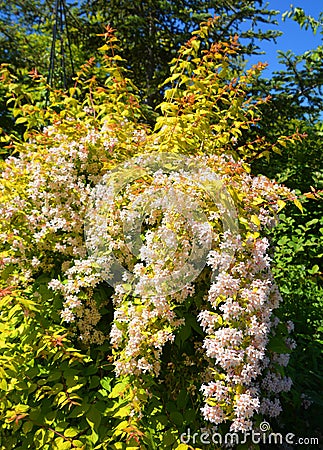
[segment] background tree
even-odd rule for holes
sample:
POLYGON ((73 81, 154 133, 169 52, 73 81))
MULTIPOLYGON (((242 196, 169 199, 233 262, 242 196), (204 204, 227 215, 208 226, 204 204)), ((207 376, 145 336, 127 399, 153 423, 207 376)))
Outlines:
MULTIPOLYGON (((127 62, 127 67, 130 71, 130 76, 150 106, 154 106, 162 100, 162 91, 158 88, 169 74, 169 63, 175 55, 180 46, 188 40, 192 31, 197 28, 199 23, 212 15, 219 16, 217 28, 209 38, 215 41, 226 41, 236 33, 240 33, 244 43, 240 51, 241 59, 259 50, 259 42, 263 39, 271 39, 280 34, 276 31, 259 31, 259 24, 274 24, 274 18, 278 11, 268 10, 265 6, 263 0, 233 1, 167 1, 163 0, 127 1, 83 0, 79 2, 69 2, 66 6, 63 40, 67 41, 66 31, 69 31, 74 63, 77 69, 84 60, 93 56, 102 42, 100 35, 108 24, 116 29, 122 50, 121 55, 127 62)), ((18 69, 36 69, 45 75, 48 71, 53 22, 56 3, 48 0, 13 0, 9 2, 0 0, 0 42, 1 46, 0 61, 9 64, 18 69)), ((242 62, 237 57, 237 65, 242 62)))
POLYGON ((236 33, 240 33, 245 43, 241 48, 240 53, 242 58, 257 51, 259 40, 275 38, 280 32, 270 31, 258 31, 259 23, 263 24, 274 23, 273 18, 277 12, 267 9, 262 0, 234 1, 221 0, 197 1, 167 1, 163 0, 107 1, 98 0, 94 2, 83 1, 79 11, 87 29, 88 49, 95 50, 98 46, 100 41, 93 36, 101 32, 102 25, 108 23, 116 30, 121 43, 122 55, 127 61, 127 66, 132 72, 132 78, 149 105, 154 106, 161 101, 160 85, 169 74, 169 63, 175 55, 180 46, 190 38, 190 33, 198 27, 199 23, 212 15, 219 16, 216 30, 210 36, 210 40, 217 41, 226 41, 236 33))

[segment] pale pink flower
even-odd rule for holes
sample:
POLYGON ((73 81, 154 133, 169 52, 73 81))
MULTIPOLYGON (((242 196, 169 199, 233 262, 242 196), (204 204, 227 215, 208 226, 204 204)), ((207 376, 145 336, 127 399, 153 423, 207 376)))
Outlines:
POLYGON ((201 408, 202 416, 203 414, 204 419, 212 423, 219 424, 223 422, 226 418, 224 411, 222 410, 220 406, 210 406, 206 404, 205 406, 201 408))

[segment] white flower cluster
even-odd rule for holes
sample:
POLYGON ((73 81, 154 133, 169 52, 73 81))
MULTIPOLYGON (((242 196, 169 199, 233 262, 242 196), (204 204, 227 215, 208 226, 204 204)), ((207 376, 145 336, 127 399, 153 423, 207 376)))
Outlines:
MULTIPOLYGON (((3 244, 11 247, 11 252, 5 263, 19 264, 20 282, 24 279, 29 283, 42 272, 49 273, 54 270, 61 274, 61 281, 55 279, 49 284, 52 289, 63 296, 62 319, 68 323, 75 321, 85 342, 101 343, 107 337, 95 329, 101 317, 93 297, 93 289, 102 279, 95 268, 93 261, 87 258, 87 250, 84 239, 84 220, 90 197, 91 185, 101 179, 102 161, 118 143, 115 130, 104 126, 99 130, 76 119, 69 119, 65 125, 66 133, 62 132, 63 124, 58 122, 46 128, 21 150, 19 156, 10 156, 5 162, 1 178, 4 182, 0 183, 1 195, 8 199, 8 203, 1 203, 0 212, 5 221, 1 222, 0 233, 3 244), (13 187, 9 196, 7 186, 13 187)), ((140 130, 140 139, 144 139, 144 131, 140 130)), ((131 142, 139 138, 134 136, 131 142)))
MULTIPOLYGON (((290 388, 290 379, 281 379, 271 364, 286 366, 289 356, 268 353, 267 346, 276 325, 273 310, 279 306, 281 298, 270 271, 269 240, 260 236, 261 227, 269 225, 274 219, 265 206, 269 200, 271 206, 279 197, 280 187, 261 176, 255 180, 246 172, 228 177, 228 166, 236 169, 237 163, 229 159, 212 156, 197 158, 197 164, 203 161, 205 168, 197 170, 198 176, 189 177, 187 168, 174 170, 167 174, 160 170, 155 170, 148 179, 144 177, 128 185, 122 195, 120 189, 99 186, 95 194, 96 201, 92 221, 100 232, 91 234, 89 247, 100 250, 95 255, 100 262, 104 253, 117 253, 120 261, 127 267, 127 271, 115 266, 110 257, 102 273, 114 272, 115 286, 115 317, 110 337, 114 350, 116 371, 118 375, 149 373, 158 376, 160 369, 160 357, 163 346, 174 339, 174 334, 184 321, 175 318, 174 309, 180 294, 182 304, 191 291, 185 288, 193 282, 199 272, 194 273, 194 264, 187 263, 194 253, 194 262, 201 261, 211 268, 211 283, 205 287, 209 306, 198 314, 198 319, 206 335, 203 346, 207 358, 214 360, 214 370, 221 378, 203 385, 201 389, 207 401, 202 410, 205 419, 216 424, 231 420, 231 431, 246 431, 252 427, 252 416, 261 410, 271 415, 278 415, 278 399, 263 399, 263 392, 269 392, 269 397, 290 388), (247 232, 237 234, 237 227, 227 225, 235 220, 235 210, 228 200, 218 202, 221 182, 238 191, 242 199, 247 232), (218 192, 203 190, 203 186, 217 183, 218 192), (198 220, 203 216, 196 214, 201 204, 204 208, 206 220, 198 220), (258 223, 253 218, 256 212, 262 216, 258 223)), ((145 157, 138 161, 144 166, 145 157)))
MULTIPOLYGON (((253 177, 244 170, 244 163, 227 156, 196 156, 185 159, 168 159, 162 170, 160 162, 155 155, 141 155, 134 166, 129 162, 122 173, 109 173, 102 178, 102 160, 119 146, 119 139, 110 125, 103 124, 101 131, 75 123, 82 129, 78 141, 58 131, 59 127, 53 126, 44 131, 45 143, 43 153, 30 151, 8 159, 2 176, 6 183, 22 178, 26 190, 14 192, 8 205, 1 206, 0 213, 10 225, 1 226, 0 237, 13 248, 5 263, 19 264, 26 281, 43 271, 47 273, 55 269, 58 275, 48 286, 63 297, 62 319, 69 324, 75 322, 85 343, 101 343, 108 337, 96 328, 101 320, 100 307, 94 297, 94 290, 105 281, 114 287, 113 303, 114 315, 110 338, 117 375, 156 376, 160 373, 162 351, 165 344, 173 341, 184 320, 176 316, 175 309, 195 293, 195 281, 201 273, 212 273, 202 292, 206 301, 197 318, 206 335, 203 344, 206 357, 211 360, 214 377, 200 388, 206 400, 202 412, 205 419, 215 424, 231 421, 231 431, 244 431, 251 428, 253 415, 258 412, 274 416, 278 415, 281 408, 276 394, 290 389, 291 381, 274 370, 277 365, 285 367, 288 362, 288 350, 295 345, 291 338, 286 339, 286 351, 281 354, 267 348, 278 324, 272 311, 279 306, 280 296, 270 271, 269 242, 261 233, 263 227, 273 226, 279 197, 288 195, 288 191, 265 177, 253 177), (141 172, 147 167, 147 159, 154 168, 149 174, 141 172), (103 153, 98 156, 98 147, 103 153)), ((130 129, 127 144, 138 147, 148 141, 145 132, 130 129)), ((6 188, 4 182, 1 186, 4 195, 6 188)))
MULTIPOLYGON (((207 335, 204 341, 204 346, 207 356, 213 358, 216 371, 224 377, 222 382, 211 382, 201 387, 206 400, 206 406, 201 409, 205 419, 218 424, 233 416, 230 431, 246 431, 252 427, 251 419, 254 413, 261 411, 271 415, 277 415, 279 410, 277 398, 274 402, 268 399, 262 402, 262 394, 264 390, 274 393, 290 390, 291 381, 288 377, 283 378, 277 373, 266 372, 270 362, 267 355, 267 348, 271 330, 275 324, 273 320, 273 310, 279 306, 280 297, 269 268, 269 259, 266 252, 269 246, 268 239, 257 237, 244 240, 227 236, 226 249, 232 247, 235 253, 229 266, 226 262, 226 256, 211 250, 208 261, 215 275, 215 282, 210 286, 208 297, 211 308, 200 313, 198 318, 207 335), (218 386, 225 386, 225 390, 221 389, 221 395, 218 399, 218 386), (241 265, 248 269, 241 274, 241 265), (219 402, 214 406, 214 397, 219 402), (219 310, 223 313, 220 317, 219 310)), ((274 354, 273 359, 274 363, 284 366, 288 363, 288 355, 274 354)))

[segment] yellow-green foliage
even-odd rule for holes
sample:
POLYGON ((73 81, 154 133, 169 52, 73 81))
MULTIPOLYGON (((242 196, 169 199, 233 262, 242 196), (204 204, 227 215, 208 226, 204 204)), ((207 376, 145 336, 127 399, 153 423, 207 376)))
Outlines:
MULTIPOLYGON (((165 81, 165 101, 159 106, 161 113, 153 130, 149 124, 150 112, 140 104, 139 93, 128 79, 117 54, 117 41, 109 27, 106 34, 107 42, 101 49, 104 54, 99 61, 91 60, 83 66, 69 92, 49 90, 48 105, 44 105, 45 81, 34 73, 34 91, 23 92, 6 65, 2 67, 2 76, 17 123, 26 127, 23 141, 7 135, 1 139, 12 155, 1 163, 2 178, 0 186, 1 216, 0 343, 0 446, 1 450, 20 449, 64 450, 73 448, 94 449, 193 449, 180 441, 180 434, 188 428, 199 430, 204 424, 199 411, 202 401, 199 389, 201 382, 200 375, 215 367, 201 350, 204 334, 195 317, 206 304, 204 297, 209 282, 207 269, 196 282, 196 294, 177 309, 185 325, 178 331, 172 347, 166 347, 160 361, 160 382, 148 374, 137 377, 127 376, 115 377, 113 363, 124 354, 113 351, 108 339, 113 317, 112 287, 82 266, 75 278, 67 276, 68 271, 86 260, 83 225, 92 187, 111 169, 131 157, 157 151, 201 157, 210 156, 207 164, 227 181, 227 188, 236 205, 241 233, 248 242, 256 243, 265 227, 260 212, 274 215, 284 204, 283 199, 296 200, 288 190, 264 178, 252 194, 249 161, 279 149, 289 137, 278 137, 275 145, 255 136, 257 123, 261 119, 257 106, 268 99, 253 99, 247 92, 263 67, 259 65, 238 78, 230 71, 230 60, 236 56, 238 42, 208 44, 207 31, 214 25, 211 21, 202 25, 189 42, 180 49, 178 59, 173 61, 170 78, 165 81), (61 313, 66 305, 63 288, 75 282, 76 321, 63 322, 61 313), (52 279, 61 284, 61 290, 53 289, 52 279)), ((290 351, 281 339, 287 328, 280 324, 267 352, 274 354, 290 351)), ((240 385, 235 394, 233 402, 245 391, 240 385)), ((228 421, 233 420, 233 405, 228 408, 228 421)), ((140 182, 131 189, 140 189, 140 182)))

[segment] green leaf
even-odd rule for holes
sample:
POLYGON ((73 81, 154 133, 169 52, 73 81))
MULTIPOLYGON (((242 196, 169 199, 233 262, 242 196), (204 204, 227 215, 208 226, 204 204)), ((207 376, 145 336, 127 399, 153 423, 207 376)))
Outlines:
POLYGON ((176 411, 170 413, 170 420, 176 425, 179 427, 181 427, 183 424, 183 418, 182 414, 176 411))
POLYGON ((176 400, 177 407, 180 409, 184 409, 187 403, 188 399, 188 395, 186 390, 182 389, 179 394, 176 400))
POLYGON ((108 391, 110 391, 111 387, 111 380, 112 382, 111 378, 105 377, 100 381, 101 386, 108 391))
POLYGON ((31 431, 33 427, 33 423, 31 421, 28 421, 24 422, 24 423, 22 427, 22 431, 26 434, 30 432, 31 431))
POLYGON ((73 428, 69 428, 64 431, 64 436, 67 437, 74 437, 79 434, 79 431, 77 429, 73 428))
POLYGON ((112 390, 112 391, 109 396, 109 398, 114 398, 118 397, 124 393, 128 385, 128 382, 120 382, 122 383, 117 383, 112 390))
MULTIPOLYGON (((95 377, 91 377, 89 389, 92 389, 97 387, 98 385, 99 387, 100 382, 100 378, 97 376, 93 376, 95 377)), ((102 383, 101 384, 102 386, 102 383)))
POLYGON ((79 440, 73 440, 72 443, 73 446, 77 448, 83 448, 83 449, 85 448, 84 444, 85 443, 79 440))
POLYGON ((189 424, 193 423, 195 421, 196 417, 196 411, 190 408, 185 411, 184 412, 184 418, 186 423, 189 424))
POLYGON ((18 117, 20 118, 16 119, 16 124, 19 124, 24 123, 28 121, 28 118, 26 117, 18 117))
POLYGON ((258 217, 259 216, 253 215, 251 215, 250 219, 252 223, 254 223, 258 228, 261 224, 261 223, 258 217))
POLYGON ((318 265, 314 265, 311 269, 308 269, 308 272, 312 275, 314 275, 320 273, 320 269, 318 265))
POLYGON ((162 441, 163 445, 168 446, 172 445, 176 440, 175 433, 175 431, 173 430, 167 430, 163 435, 163 439, 162 441))
POLYGON ((275 352, 280 353, 289 353, 291 352, 290 348, 286 345, 282 338, 278 336, 275 336, 271 338, 268 344, 268 349, 275 352))
POLYGON ((99 436, 97 432, 93 429, 92 428, 91 433, 92 434, 86 435, 87 438, 91 443, 96 444, 98 441, 99 440, 99 436))
POLYGON ((91 406, 87 412, 85 418, 86 420, 93 429, 97 431, 101 422, 101 412, 98 411, 95 407, 96 406, 91 406))
POLYGON ((37 430, 34 435, 34 442, 37 449, 43 447, 45 443, 45 437, 46 431, 42 428, 41 428, 37 430))
POLYGON ((294 199, 293 201, 295 205, 302 213, 304 212, 303 207, 301 203, 298 199, 294 199))
POLYGON ((176 335, 175 342, 179 344, 183 344, 191 335, 191 327, 189 324, 185 323, 185 324, 176 335))

